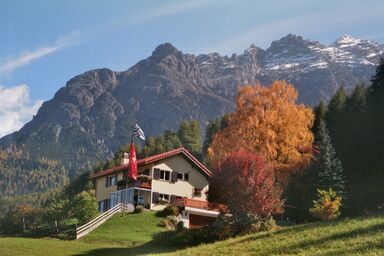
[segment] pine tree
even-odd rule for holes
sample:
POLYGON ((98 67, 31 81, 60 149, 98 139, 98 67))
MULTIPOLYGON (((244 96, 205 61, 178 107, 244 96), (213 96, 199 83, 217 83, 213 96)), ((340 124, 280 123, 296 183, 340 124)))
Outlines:
POLYGON ((345 109, 347 97, 346 93, 343 87, 340 87, 332 98, 329 102, 328 106, 325 120, 327 124, 327 129, 328 127, 330 135, 333 141, 333 145, 337 150, 339 158, 343 154, 341 151, 345 149, 347 145, 345 137, 345 130, 350 128, 346 126, 345 113, 345 109))
POLYGON ((373 77, 371 81, 372 83, 373 90, 384 90, 384 58, 381 58, 380 62, 376 69, 376 73, 373 77))
POLYGON ((336 112, 341 112, 343 109, 344 108, 347 97, 344 87, 340 87, 330 101, 328 105, 328 110, 332 112, 332 111, 338 113, 336 112))
POLYGON ((367 153, 370 154, 371 146, 368 142, 368 139, 370 135, 370 123, 369 118, 367 118, 368 111, 367 110, 367 87, 363 84, 359 84, 355 88, 350 96, 347 98, 345 110, 344 127, 342 132, 344 136, 344 141, 343 145, 349 145, 342 148, 335 147, 340 156, 340 159, 343 164, 346 176, 350 184, 360 180, 369 163, 366 157, 367 153))
POLYGON ((330 188, 335 191, 339 195, 343 195, 345 186, 345 179, 341 162, 336 156, 336 152, 331 143, 331 139, 325 123, 324 121, 320 121, 319 128, 319 139, 317 147, 318 147, 319 153, 316 157, 315 169, 316 177, 316 185, 315 185, 317 189, 326 190, 330 188))
POLYGON ((383 132, 384 128, 384 68, 384 58, 382 58, 379 64, 376 69, 376 73, 373 77, 371 81, 372 83, 371 90, 368 97, 368 104, 370 119, 371 128, 369 131, 371 148, 370 152, 371 156, 372 175, 379 175, 382 179, 384 176, 384 172, 382 171, 384 167, 384 136, 383 132))
POLYGON ((180 127, 177 134, 179 139, 184 147, 192 154, 199 159, 201 159, 201 153, 202 147, 201 136, 200 125, 198 120, 193 120, 190 122, 185 121, 181 122, 180 127))
POLYGON ((318 138, 316 138, 317 133, 318 135, 318 130, 321 119, 322 120, 324 121, 326 116, 327 108, 326 104, 322 101, 321 100, 318 106, 314 108, 314 111, 315 117, 312 129, 312 131, 315 136, 315 140, 318 140, 318 138))
POLYGON ((228 123, 229 115, 229 113, 226 113, 223 117, 219 118, 216 119, 212 121, 207 125, 205 135, 205 140, 204 138, 202 153, 205 159, 207 156, 207 151, 209 147, 213 140, 214 135, 219 131, 220 131, 227 127, 228 123))

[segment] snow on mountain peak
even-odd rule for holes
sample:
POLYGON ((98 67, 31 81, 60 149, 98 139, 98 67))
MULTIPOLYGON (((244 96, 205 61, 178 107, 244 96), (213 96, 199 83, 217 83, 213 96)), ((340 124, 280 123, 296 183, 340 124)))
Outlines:
POLYGON ((338 39, 334 44, 335 45, 341 48, 343 48, 353 46, 360 44, 363 40, 358 38, 353 37, 349 35, 344 35, 338 39))

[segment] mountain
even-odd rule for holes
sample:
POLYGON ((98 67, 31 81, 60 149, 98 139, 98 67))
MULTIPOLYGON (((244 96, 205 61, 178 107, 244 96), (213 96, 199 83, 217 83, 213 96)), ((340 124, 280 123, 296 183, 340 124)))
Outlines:
POLYGON ((350 90, 356 83, 363 81, 367 82, 374 73, 376 64, 384 51, 384 46, 371 41, 344 36, 327 46, 315 41, 306 40, 299 36, 290 34, 274 42, 265 50, 252 45, 240 55, 225 56, 215 53, 195 55, 183 53, 169 43, 162 44, 155 49, 150 57, 139 62, 124 72, 115 72, 108 69, 92 70, 77 76, 68 81, 65 87, 61 88, 52 99, 44 103, 32 120, 19 131, 0 139, 0 148, 7 149, 11 146, 21 148, 34 157, 44 157, 55 160, 60 160, 69 171, 71 177, 85 169, 90 168, 98 161, 107 159, 123 144, 129 142, 132 123, 136 120, 148 135, 157 135, 168 129, 176 129, 181 120, 199 119, 204 128, 208 121, 234 110, 234 99, 239 85, 253 84, 259 81, 264 84, 268 84, 277 79, 284 79, 294 84, 299 92, 299 101, 314 106, 321 99, 327 100, 341 84, 350 90))
POLYGON ((319 100, 328 100, 341 84, 349 89, 361 81, 368 82, 375 69, 375 67, 384 51, 384 46, 368 40, 357 39, 346 35, 340 38, 329 46, 324 45, 318 42, 304 39, 300 36, 290 34, 277 41, 273 41, 270 47, 266 50, 256 47, 252 44, 242 55, 222 56, 216 53, 203 54, 196 57, 196 62, 200 70, 204 74, 215 93, 220 96, 233 98, 237 91, 237 86, 258 81, 264 84, 268 84, 277 79, 284 79, 294 84, 299 92, 299 101, 307 104, 314 105, 318 104, 319 100))

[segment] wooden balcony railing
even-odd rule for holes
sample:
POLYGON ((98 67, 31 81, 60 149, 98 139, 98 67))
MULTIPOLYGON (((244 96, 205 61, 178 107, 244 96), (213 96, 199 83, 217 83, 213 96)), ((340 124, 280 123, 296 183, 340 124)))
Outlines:
POLYGON ((208 210, 218 211, 222 211, 226 212, 227 211, 227 207, 224 205, 216 203, 214 203, 206 201, 198 200, 187 198, 183 198, 179 199, 176 199, 173 205, 180 207, 187 207, 203 209, 208 210))
POLYGON ((152 185, 152 180, 141 180, 139 179, 133 182, 132 181, 127 184, 123 180, 118 182, 117 186, 117 190, 123 190, 127 188, 131 188, 133 187, 147 189, 151 189, 152 185))
POLYGON ((152 181, 142 181, 138 180, 134 182, 133 187, 148 189, 151 189, 152 181))

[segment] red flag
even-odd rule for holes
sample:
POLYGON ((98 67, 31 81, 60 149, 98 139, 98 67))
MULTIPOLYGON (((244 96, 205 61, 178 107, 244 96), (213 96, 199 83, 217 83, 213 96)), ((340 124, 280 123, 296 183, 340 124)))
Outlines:
POLYGON ((134 144, 135 143, 131 142, 130 152, 129 159, 129 168, 128 177, 129 177, 134 180, 138 179, 137 178, 137 162, 135 149, 134 144))

